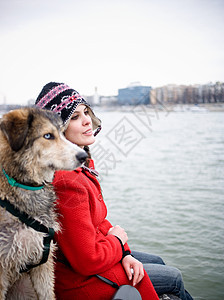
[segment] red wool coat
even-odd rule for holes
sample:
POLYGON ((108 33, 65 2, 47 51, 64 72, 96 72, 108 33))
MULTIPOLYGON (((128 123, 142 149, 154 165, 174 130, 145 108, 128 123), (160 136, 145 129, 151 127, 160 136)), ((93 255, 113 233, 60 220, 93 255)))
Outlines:
MULTIPOLYGON (((93 275, 97 274, 101 275, 115 282, 119 285, 126 284, 133 284, 128 279, 121 263, 122 255, 122 248, 118 239, 112 235, 107 235, 108 231, 112 226, 106 218, 107 212, 106 206, 103 199, 100 186, 96 178, 87 171, 80 168, 73 171, 59 171, 55 173, 55 177, 53 182, 58 198, 57 207, 62 230, 56 235, 55 239, 58 245, 55 275, 56 276, 55 289, 56 295, 58 300, 71 300, 75 299, 80 300, 106 300, 112 299, 116 289, 105 283, 93 275)), ((136 287, 141 294, 143 300, 150 299, 159 299, 146 272, 144 278, 136 287)), ((129 250, 128 244, 124 245, 125 250, 129 250)), ((90 167, 94 168, 92 160, 90 167)))

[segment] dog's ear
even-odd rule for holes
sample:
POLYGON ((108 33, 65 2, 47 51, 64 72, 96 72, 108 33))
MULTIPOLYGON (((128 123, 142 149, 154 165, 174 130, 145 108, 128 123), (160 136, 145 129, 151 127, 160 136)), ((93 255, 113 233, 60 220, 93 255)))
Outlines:
POLYGON ((20 110, 15 110, 8 113, 3 116, 0 125, 1 130, 2 130, 6 137, 13 151, 19 151, 22 147, 24 143, 26 137, 28 133, 29 128, 33 120, 33 115, 31 112, 30 114, 28 110, 22 109, 18 109, 20 110))

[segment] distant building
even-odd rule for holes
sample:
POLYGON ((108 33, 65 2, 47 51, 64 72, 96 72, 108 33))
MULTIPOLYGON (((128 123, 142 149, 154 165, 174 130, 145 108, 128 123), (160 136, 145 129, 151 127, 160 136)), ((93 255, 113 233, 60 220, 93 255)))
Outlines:
POLYGON ((94 104, 94 97, 92 94, 91 96, 83 95, 81 96, 87 101, 87 103, 91 106, 95 105, 94 104))
POLYGON ((143 86, 138 83, 134 83, 125 88, 119 89, 118 92, 118 104, 123 105, 133 105, 146 104, 150 104, 150 92, 152 88, 149 86, 143 86))
POLYGON ((118 102, 118 97, 116 96, 101 96, 100 99, 100 105, 103 106, 116 106, 118 102))
POLYGON ((95 92, 93 96, 93 105, 99 105, 100 103, 100 97, 97 90, 97 87, 95 87, 95 92))
POLYGON ((217 82, 215 83, 209 83, 202 85, 198 84, 190 85, 171 85, 171 84, 156 88, 151 91, 150 100, 151 98, 151 104, 161 103, 184 104, 192 104, 211 103, 215 103, 224 102, 224 82, 217 82))

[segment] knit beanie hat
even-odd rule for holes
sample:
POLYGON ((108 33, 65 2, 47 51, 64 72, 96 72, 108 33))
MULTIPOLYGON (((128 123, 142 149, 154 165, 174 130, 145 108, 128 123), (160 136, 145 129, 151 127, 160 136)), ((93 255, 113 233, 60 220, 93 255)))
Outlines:
POLYGON ((41 108, 50 110, 55 112, 61 116, 64 125, 68 124, 69 121, 76 109, 78 105, 83 104, 87 107, 90 116, 92 120, 92 124, 95 136, 101 129, 101 121, 97 118, 92 110, 89 105, 84 98, 82 98, 78 92, 67 85, 63 83, 50 82, 44 86, 42 90, 36 100, 35 103, 36 106, 41 108))

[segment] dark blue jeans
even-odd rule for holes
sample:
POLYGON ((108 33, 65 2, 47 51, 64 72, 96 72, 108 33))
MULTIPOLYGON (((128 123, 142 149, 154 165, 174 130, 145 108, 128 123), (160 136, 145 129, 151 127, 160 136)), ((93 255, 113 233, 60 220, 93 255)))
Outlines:
POLYGON ((132 255, 144 265, 144 268, 148 275, 158 295, 165 294, 172 294, 177 296, 183 300, 193 300, 190 294, 185 290, 181 272, 176 268, 165 265, 164 261, 158 256, 142 252, 132 251, 132 255))

